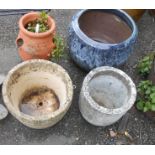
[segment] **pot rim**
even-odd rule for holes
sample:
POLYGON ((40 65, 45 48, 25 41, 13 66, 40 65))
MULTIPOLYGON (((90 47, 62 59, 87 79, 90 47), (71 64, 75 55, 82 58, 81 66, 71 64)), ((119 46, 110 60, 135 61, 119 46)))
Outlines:
POLYGON ((96 48, 105 49, 105 48, 109 49, 110 47, 117 46, 123 46, 124 44, 128 44, 132 39, 137 37, 138 33, 138 30, 136 25, 134 21, 125 11, 118 9, 93 9, 95 10, 93 11, 97 10, 101 10, 102 11, 107 10, 112 13, 119 13, 114 15, 121 17, 119 18, 123 18, 118 15, 118 14, 122 14, 126 20, 128 20, 130 22, 131 26, 129 26, 129 24, 125 21, 130 28, 131 28, 132 32, 132 34, 125 40, 123 42, 111 44, 109 43, 101 43, 94 40, 90 38, 81 30, 79 26, 79 22, 78 22, 80 17, 86 12, 92 10, 94 10, 92 9, 86 9, 82 10, 78 12, 73 17, 72 22, 71 21, 73 29, 76 33, 76 34, 82 41, 91 46, 96 48))
POLYGON ((68 110, 72 102, 73 94, 73 86, 72 81, 66 70, 59 65, 55 63, 51 62, 47 60, 38 59, 34 59, 32 60, 28 60, 21 63, 12 68, 9 72, 4 81, 2 89, 2 93, 4 102, 6 106, 12 115, 20 120, 33 121, 38 122, 43 121, 47 121, 51 119, 55 118, 63 113, 65 113, 65 110, 68 110), (23 67, 23 66, 30 65, 33 63, 37 63, 35 62, 40 63, 50 64, 58 67, 58 70, 64 73, 64 77, 67 79, 68 83, 66 83, 66 86, 68 90, 67 95, 66 101, 62 107, 55 111, 49 114, 41 116, 36 116, 38 117, 27 115, 23 113, 19 110, 16 110, 12 104, 11 103, 7 94, 7 86, 12 75, 15 72, 19 69, 23 67))
POLYGON ((40 12, 32 12, 34 11, 30 12, 22 16, 19 21, 19 28, 22 32, 31 37, 34 37, 41 38, 51 34, 54 33, 56 26, 54 19, 50 16, 48 14, 48 19, 51 23, 51 26, 49 30, 45 32, 39 33, 29 32, 31 31, 26 30, 23 24, 23 22, 25 19, 26 18, 33 15, 37 15, 38 17, 39 13, 40 12))
POLYGON ((91 106, 93 108, 98 111, 103 113, 106 114, 110 115, 115 114, 115 115, 124 113, 130 109, 133 105, 136 99, 137 94, 136 87, 131 78, 124 72, 119 69, 112 67, 107 66, 103 66, 94 69, 88 73, 83 82, 82 90, 84 94, 84 96, 88 102, 91 106), (123 104, 120 108, 110 109, 104 107, 97 104, 91 96, 89 92, 89 82, 93 79, 95 75, 101 73, 106 72, 108 71, 115 72, 115 73, 120 75, 126 81, 127 81, 131 94, 131 95, 128 100, 127 103, 123 104))

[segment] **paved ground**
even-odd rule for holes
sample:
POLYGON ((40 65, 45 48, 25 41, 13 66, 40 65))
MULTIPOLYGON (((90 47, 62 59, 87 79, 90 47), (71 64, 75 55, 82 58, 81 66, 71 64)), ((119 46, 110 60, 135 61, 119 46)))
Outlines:
MULTIPOLYGON (((28 128, 23 125, 10 115, 4 120, 0 122, 0 144, 123 144, 131 144, 125 136, 121 136, 113 138, 109 136, 109 130, 117 131, 120 121, 113 125, 105 128, 101 127, 96 127, 89 124, 83 119, 79 111, 78 104, 78 99, 81 86, 83 79, 87 73, 83 71, 75 65, 72 61, 68 55, 67 59, 63 60, 59 62, 69 73, 71 77, 76 88, 74 93, 74 97, 72 105, 65 117, 57 124, 53 127, 47 129, 41 130, 36 130, 28 128)), ((7 73, 12 67, 21 62, 16 49, 15 44, 15 40, 18 33, 18 26, 17 24, 20 16, 10 16, 0 17, 0 73, 7 73)), ((152 18, 146 14, 142 18, 138 23, 139 33, 139 38, 134 50, 134 52, 129 59, 127 63, 120 68, 133 78, 133 79, 137 84, 138 78, 135 71, 134 72, 134 67, 137 62, 137 60, 150 50, 152 50, 151 46, 151 42, 155 39, 155 22, 153 22, 152 18)), ((129 112, 129 120, 127 128, 128 133, 134 138, 132 144, 155 144, 155 123, 148 119, 143 114, 139 112, 133 107, 129 112)), ((77 10, 53 10, 49 13, 56 19, 57 25, 57 32, 62 35, 66 40, 67 36, 67 28, 72 16, 77 10)), ((0 93, 0 103, 3 103, 2 99, 0 93)), ((69 49, 66 49, 67 54, 69 49)))

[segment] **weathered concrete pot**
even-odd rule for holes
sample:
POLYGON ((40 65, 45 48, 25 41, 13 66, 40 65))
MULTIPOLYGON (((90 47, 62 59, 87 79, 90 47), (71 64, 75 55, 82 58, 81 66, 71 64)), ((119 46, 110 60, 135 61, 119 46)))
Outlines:
POLYGON ((130 77, 122 71, 118 69, 116 69, 112 67, 104 66, 106 67, 100 67, 93 70, 86 76, 83 82, 83 85, 81 90, 79 102, 79 106, 82 116, 90 123, 97 126, 107 126, 112 124, 119 120, 133 105, 136 99, 136 88, 130 77))
POLYGON ((69 27, 69 36, 68 43, 70 50, 70 54, 73 60, 82 68, 87 71, 89 71, 94 68, 102 66, 117 66, 122 64, 128 59, 129 55, 133 52, 133 48, 135 43, 137 39, 137 35, 138 33, 136 24, 130 16, 122 10, 106 9, 100 10, 82 10, 73 16, 71 23, 69 27), (122 25, 119 24, 122 22, 122 25))
MULTIPOLYGON (((69 76, 65 70, 60 66, 56 64, 49 61, 43 60, 37 59, 39 60, 34 60, 26 61, 16 66, 10 71, 9 72, 3 84, 2 90, 3 98, 4 102, 8 109, 11 114, 22 123, 27 126, 31 128, 41 129, 44 128, 50 127, 52 126, 62 119, 64 115, 65 115, 71 104, 73 93, 73 89, 72 82, 69 76), (24 93, 36 87, 47 87, 53 90, 57 96, 60 102, 59 108, 56 111, 47 113, 42 115, 34 116, 28 115, 22 112, 21 111, 19 107, 22 98, 24 93)), ((44 100, 43 102, 43 107, 44 105, 44 100)))

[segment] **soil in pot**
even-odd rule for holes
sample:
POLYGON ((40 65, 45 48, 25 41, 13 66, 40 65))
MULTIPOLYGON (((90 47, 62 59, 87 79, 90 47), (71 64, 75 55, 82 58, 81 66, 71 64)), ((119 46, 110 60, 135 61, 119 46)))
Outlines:
POLYGON ((45 12, 41 12, 40 15, 40 16, 37 20, 37 17, 35 20, 28 22, 25 26, 26 29, 31 32, 36 32, 40 33, 45 32, 49 30, 48 21, 48 16, 45 12))
POLYGON ((87 36, 94 40, 98 42, 105 43, 119 43, 125 40, 131 35, 132 31, 130 27, 128 26, 126 22, 119 17, 113 14, 114 13, 109 13, 98 10, 88 10, 90 11, 86 11, 79 19, 79 22, 80 28, 87 36))
POLYGON ((36 28, 38 24, 38 32, 40 33, 45 32, 49 30, 49 27, 47 23, 43 23, 39 20, 37 19, 33 21, 32 21, 27 24, 26 24, 25 28, 29 31, 32 32, 36 32, 36 28))
POLYGON ((55 111, 59 109, 60 103, 58 98, 56 94, 53 90, 46 87, 40 87, 38 88, 34 88, 30 90, 27 90, 24 94, 21 101, 20 106, 19 104, 20 111, 24 113, 25 114, 33 116, 39 116, 48 114, 55 111))

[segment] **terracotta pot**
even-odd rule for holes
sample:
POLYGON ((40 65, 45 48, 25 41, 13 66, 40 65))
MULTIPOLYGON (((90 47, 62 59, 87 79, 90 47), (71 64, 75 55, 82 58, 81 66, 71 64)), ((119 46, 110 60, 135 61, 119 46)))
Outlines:
POLYGON ((141 18, 145 11, 145 9, 122 9, 129 14, 135 21, 137 21, 141 18))
POLYGON ((18 47, 19 54, 22 59, 22 60, 35 59, 39 58, 40 59, 48 59, 52 50, 55 46, 53 42, 53 38, 55 34, 55 28, 56 30, 55 22, 49 15, 48 18, 48 24, 50 28, 48 31, 41 33, 34 33, 29 31, 25 29, 25 25, 29 22, 34 20, 39 17, 39 13, 37 12, 31 12, 27 14, 23 15, 19 21, 19 28, 20 30, 18 36, 16 40, 16 43, 18 47))

